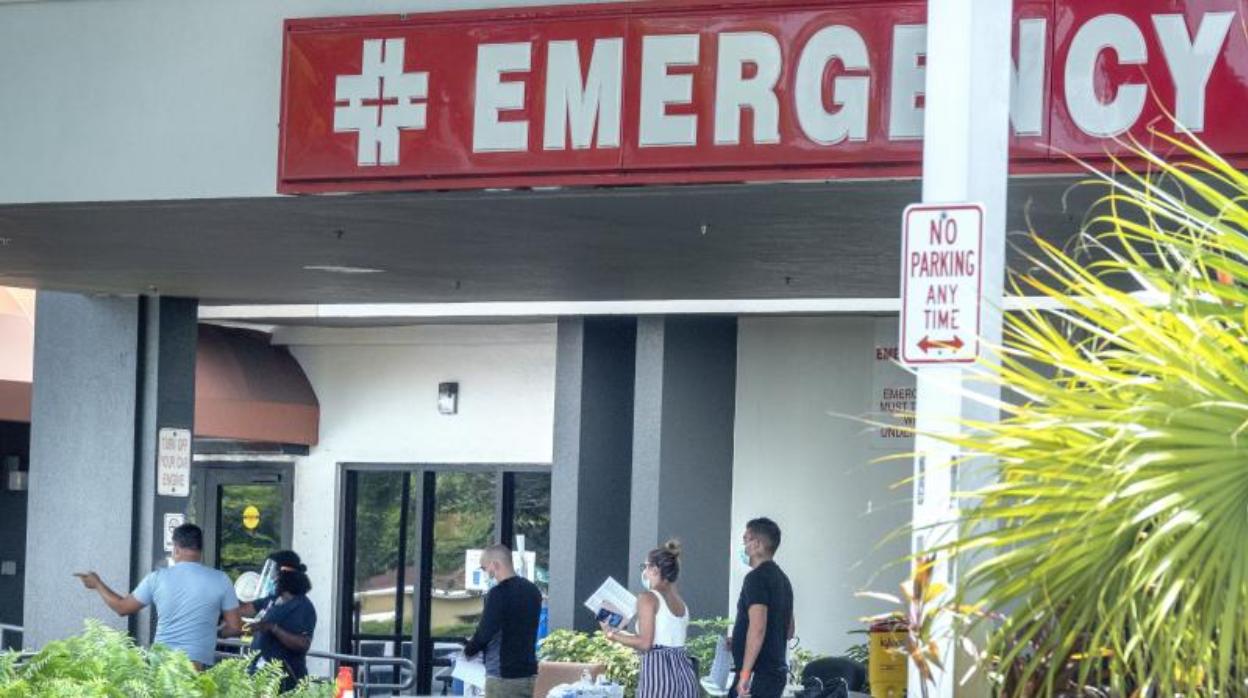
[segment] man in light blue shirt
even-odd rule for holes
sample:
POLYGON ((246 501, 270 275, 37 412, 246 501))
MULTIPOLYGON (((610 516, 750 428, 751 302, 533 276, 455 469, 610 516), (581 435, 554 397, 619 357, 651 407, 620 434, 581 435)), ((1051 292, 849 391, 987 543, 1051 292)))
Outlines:
POLYGON ((219 619, 224 616, 225 626, 221 633, 225 636, 241 635, 241 615, 232 583, 224 573, 201 564, 203 535, 201 529, 193 524, 184 524, 173 531, 175 565, 149 573, 129 596, 122 597, 104 584, 94 572, 76 574, 88 589, 95 589, 110 608, 123 617, 132 615, 148 605, 154 605, 157 615, 157 627, 154 643, 185 652, 199 668, 214 664, 219 619))

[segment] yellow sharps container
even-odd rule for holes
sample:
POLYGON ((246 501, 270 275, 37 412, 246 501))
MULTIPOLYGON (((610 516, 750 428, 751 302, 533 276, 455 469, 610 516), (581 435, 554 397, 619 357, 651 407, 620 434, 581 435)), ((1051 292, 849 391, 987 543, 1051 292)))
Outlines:
POLYGON ((903 698, 906 694, 908 675, 907 658, 903 650, 908 627, 900 620, 883 620, 871 626, 869 644, 869 676, 870 690, 872 698, 903 698))

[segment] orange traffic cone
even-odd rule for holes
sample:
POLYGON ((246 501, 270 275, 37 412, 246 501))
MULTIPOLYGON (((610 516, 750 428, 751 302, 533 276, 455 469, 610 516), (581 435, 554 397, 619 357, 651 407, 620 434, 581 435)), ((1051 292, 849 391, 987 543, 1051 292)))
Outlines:
POLYGON ((348 667, 340 667, 335 683, 335 698, 355 698, 353 674, 352 669, 348 667))

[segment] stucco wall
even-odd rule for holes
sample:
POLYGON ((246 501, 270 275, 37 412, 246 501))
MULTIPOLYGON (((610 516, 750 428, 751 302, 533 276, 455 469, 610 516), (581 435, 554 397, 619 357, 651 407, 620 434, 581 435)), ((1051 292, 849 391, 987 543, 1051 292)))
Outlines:
POLYGON ((34 648, 81 631, 84 619, 95 618, 113 627, 125 630, 128 622, 112 613, 95 594, 85 591, 71 572, 93 569, 114 589, 128 591, 131 583, 136 449, 136 387, 138 369, 139 303, 133 299, 88 297, 55 292, 39 293, 31 432, 24 604, 25 646, 34 648))
MULTIPOLYGON (((864 317, 828 317, 820 318, 743 318, 739 326, 737 402, 733 496, 733 531, 723 543, 725 555, 733 555, 730 608, 734 609, 745 570, 734 558, 746 520, 758 516, 770 516, 782 527, 783 541, 777 560, 789 575, 795 591, 797 630, 801 645, 822 654, 840 654, 863 639, 846 633, 863 626, 858 619, 887 609, 854 595, 863 590, 895 592, 903 569, 888 566, 908 553, 905 538, 880 546, 889 534, 908 523, 910 512, 909 488, 892 488, 909 475, 910 462, 871 463, 875 459, 910 446, 903 440, 896 446, 880 445, 861 423, 838 415, 866 415, 878 408, 876 371, 890 369, 876 360, 876 337, 896 337, 896 320, 864 317)), ((907 375, 886 374, 894 383, 911 383, 907 375)))

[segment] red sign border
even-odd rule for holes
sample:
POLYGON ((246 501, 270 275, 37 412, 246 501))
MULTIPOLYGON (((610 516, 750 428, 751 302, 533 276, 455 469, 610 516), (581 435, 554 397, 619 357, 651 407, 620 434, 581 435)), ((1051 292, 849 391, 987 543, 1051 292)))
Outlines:
POLYGON ((901 307, 899 317, 901 350, 900 355, 902 363, 910 366, 941 365, 963 365, 977 363, 980 354, 983 301, 983 270, 984 220, 986 216, 986 207, 980 203, 935 204, 922 203, 908 205, 903 213, 901 283, 901 307), (963 359, 910 359, 907 355, 908 346, 906 328, 907 300, 909 287, 905 261, 909 258, 910 240, 910 217, 912 213, 928 211, 964 211, 973 210, 979 212, 978 248, 977 252, 981 263, 978 267, 977 282, 975 327, 973 340, 975 349, 972 357, 963 359))
MULTIPOLYGON (((650 185, 719 184, 749 182, 818 181, 880 179, 918 179, 920 166, 909 160, 880 161, 851 165, 772 165, 748 167, 734 166, 652 170, 638 169, 603 172, 528 172, 522 178, 512 174, 484 175, 391 176, 312 179, 288 178, 285 172, 289 93, 289 34, 340 28, 357 29, 413 22, 428 25, 460 23, 475 20, 521 20, 672 15, 707 9, 739 10, 744 9, 788 10, 827 6, 828 0, 784 0, 775 3, 762 0, 661 0, 621 1, 389 14, 285 19, 283 26, 276 191, 280 194, 315 194, 351 192, 377 192, 511 188, 650 185)), ((1013 159, 1010 174, 1068 174, 1078 169, 1072 163, 1054 160, 1052 154, 1037 153, 1033 158, 1013 159)), ((844 6, 887 4, 890 0, 838 0, 844 6)))
MULTIPOLYGON (((300 178, 286 176, 289 51, 288 37, 293 33, 343 28, 356 29, 417 22, 423 25, 452 24, 476 20, 541 20, 553 18, 586 18, 672 15, 707 9, 737 10, 758 9, 781 11, 826 6, 829 0, 678 0, 624 0, 617 2, 531 6, 285 19, 283 23, 276 184, 277 194, 327 194, 412 191, 444 191, 648 185, 689 185, 795 181, 806 182, 890 179, 915 180, 921 178, 922 162, 895 159, 856 164, 814 165, 701 166, 678 169, 637 169, 591 172, 527 172, 522 174, 455 175, 300 178)), ((1075 157, 1051 148, 1033 155, 1010 156, 1008 176, 1077 176, 1086 173, 1089 166, 1100 167, 1109 164, 1134 166, 1142 162, 1130 153, 1111 153, 1111 141, 1107 141, 1104 153, 1075 157)), ((874 6, 902 0, 837 0, 840 6, 874 6)), ((1223 156, 1233 166, 1248 170, 1248 153, 1230 153, 1223 156)), ((1051 139, 1050 109, 1046 109, 1046 132, 1051 139)), ((1171 150, 1163 144, 1157 145, 1164 151, 1171 150)))

